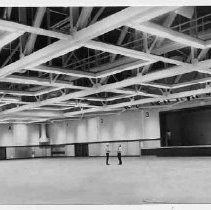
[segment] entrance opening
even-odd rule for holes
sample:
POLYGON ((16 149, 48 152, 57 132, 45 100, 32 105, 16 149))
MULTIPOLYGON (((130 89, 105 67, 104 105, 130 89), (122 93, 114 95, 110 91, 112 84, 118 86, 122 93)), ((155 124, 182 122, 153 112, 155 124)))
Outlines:
POLYGON ((78 157, 88 157, 89 156, 88 149, 88 144, 86 143, 78 143, 76 144, 75 145, 75 156, 78 157))

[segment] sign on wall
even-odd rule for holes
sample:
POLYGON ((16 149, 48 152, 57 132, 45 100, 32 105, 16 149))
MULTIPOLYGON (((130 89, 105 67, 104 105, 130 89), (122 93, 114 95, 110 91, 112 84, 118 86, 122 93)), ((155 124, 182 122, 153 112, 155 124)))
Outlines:
POLYGON ((149 118, 149 112, 145 112, 145 117, 148 118, 149 118))

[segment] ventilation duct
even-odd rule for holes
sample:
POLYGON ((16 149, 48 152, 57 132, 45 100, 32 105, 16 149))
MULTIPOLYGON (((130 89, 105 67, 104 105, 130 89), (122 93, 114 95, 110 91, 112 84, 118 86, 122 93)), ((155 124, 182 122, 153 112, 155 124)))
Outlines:
POLYGON ((49 139, 48 137, 47 139, 46 128, 46 123, 45 125, 44 123, 40 125, 41 135, 39 141, 40 144, 48 144, 50 140, 49 139))

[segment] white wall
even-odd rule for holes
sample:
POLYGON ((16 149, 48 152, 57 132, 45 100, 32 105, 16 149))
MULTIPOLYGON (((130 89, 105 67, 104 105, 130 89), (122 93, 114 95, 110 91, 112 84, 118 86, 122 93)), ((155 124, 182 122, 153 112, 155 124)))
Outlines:
POLYGON ((144 110, 143 113, 142 123, 143 127, 143 138, 146 139, 153 139, 160 138, 160 127, 159 116, 159 112, 156 110, 144 110))
MULTIPOLYGON (((88 118, 81 120, 73 121, 69 121, 61 123, 54 123, 49 125, 48 132, 50 135, 51 142, 54 144, 70 143, 93 142, 111 141, 120 140, 126 140, 149 139, 153 139, 160 138, 159 117, 159 113, 156 111, 129 111, 131 112, 126 112, 119 115, 114 115, 106 116, 102 117, 88 118), (149 112, 149 117, 146 117, 146 112, 149 112)), ((149 143, 145 143, 146 146, 149 143)))
POLYGON ((97 140, 98 138, 98 130, 99 118, 97 117, 95 118, 89 118, 84 120, 71 122, 70 123, 68 126, 69 129, 68 130, 67 136, 69 136, 73 137, 72 141, 76 143, 81 142, 92 142, 97 140), (70 134, 72 131, 74 135, 70 134))
POLYGON ((4 124, 2 125, 0 125, 0 146, 9 146, 13 144, 14 144, 13 141, 13 137, 12 126, 4 124))
MULTIPOLYGON (((52 144, 80 143, 81 142, 100 142, 105 141, 126 140, 151 139, 160 138, 159 117, 158 111, 130 111, 117 115, 113 115, 101 117, 89 118, 84 119, 79 121, 70 121, 59 123, 54 123, 50 124, 47 128, 50 139, 52 144), (146 112, 149 112, 149 117, 146 117, 146 112)), ((9 146, 32 145, 39 145, 39 125, 13 124, 15 125, 10 125, 11 129, 9 129, 9 125, 0 125, 0 146, 9 146)), ((150 142, 144 142, 144 146, 147 147, 150 142)))
POLYGON ((130 140, 141 139, 143 136, 143 128, 141 118, 142 120, 142 112, 126 112, 120 115, 114 115, 102 117, 100 118, 99 133, 98 137, 99 137, 98 141, 102 141, 123 140, 130 140))
MULTIPOLYGON (((117 143, 119 142, 114 143, 110 143, 110 148, 111 152, 110 155, 112 156, 116 156, 117 154, 117 149, 119 144, 121 144, 123 152, 122 153, 123 156, 139 156, 140 154, 140 146, 138 141, 133 141, 135 142, 125 142, 117 143)), ((105 153, 106 143, 92 143, 94 144, 89 144, 89 156, 105 156, 105 153)))
POLYGON ((67 133, 66 123, 64 122, 60 122, 62 123, 54 123, 50 125, 48 125, 47 130, 49 131, 47 132, 49 136, 48 136, 50 139, 51 144, 62 144, 67 143, 67 138, 66 131, 67 133))
MULTIPOLYGON (((160 138, 160 127, 159 116, 159 112, 156 110, 144 110, 143 113, 142 123, 143 127, 143 139, 153 139, 160 138)), ((160 147, 160 141, 144 141, 141 143, 141 147, 143 148, 147 148, 160 147)))
POLYGON ((39 144, 39 125, 33 125, 19 124, 16 124, 12 125, 0 125, 0 146, 14 146, 31 145, 35 145, 39 144))

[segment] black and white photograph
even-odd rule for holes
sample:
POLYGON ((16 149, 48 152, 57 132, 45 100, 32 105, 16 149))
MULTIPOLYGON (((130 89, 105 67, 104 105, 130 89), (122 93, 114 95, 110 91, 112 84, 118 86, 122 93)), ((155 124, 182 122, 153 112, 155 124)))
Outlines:
MULTIPOLYGON (((45 1, 35 4, 26 1, 19 5, 14 3, 0 4, 0 205, 28 205, 124 205, 140 205, 140 210, 142 205, 177 204, 211 204, 211 5, 201 4, 181 4, 177 1, 152 5, 154 1, 136 4, 121 3, 113 5, 109 3, 94 4, 89 2, 83 5, 78 1, 51 2, 45 1)), ((177 210, 173 206, 170 210, 177 210)))

